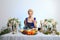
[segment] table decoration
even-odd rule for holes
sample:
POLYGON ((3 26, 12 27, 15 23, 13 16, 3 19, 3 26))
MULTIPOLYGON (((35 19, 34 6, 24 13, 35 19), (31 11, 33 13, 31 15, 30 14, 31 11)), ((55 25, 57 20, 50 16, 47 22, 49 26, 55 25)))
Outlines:
POLYGON ((0 32, 0 35, 4 35, 5 34, 10 33, 10 30, 7 28, 3 30, 0 32))
POLYGON ((37 34, 37 30, 33 28, 34 29, 29 29, 25 30, 27 29, 20 30, 21 33, 25 35, 36 35, 37 34))
POLYGON ((21 24, 20 21, 16 18, 10 18, 7 23, 8 28, 9 27, 12 27, 12 31, 13 35, 15 33, 17 33, 17 27, 19 26, 20 28, 21 24))
POLYGON ((44 20, 40 21, 40 25, 42 26, 40 28, 41 28, 41 30, 39 30, 41 32, 45 34, 52 34, 53 33, 54 34, 54 33, 56 34, 59 35, 59 32, 57 31, 56 26, 57 25, 57 22, 54 19, 44 19, 44 20), (42 30, 42 31, 41 31, 42 30))

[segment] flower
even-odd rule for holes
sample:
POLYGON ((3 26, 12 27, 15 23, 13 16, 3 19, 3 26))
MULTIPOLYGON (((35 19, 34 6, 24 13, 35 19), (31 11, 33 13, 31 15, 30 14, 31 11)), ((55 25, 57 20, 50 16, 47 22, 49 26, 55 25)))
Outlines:
POLYGON ((7 25, 8 27, 12 25, 13 26, 17 26, 17 25, 21 26, 20 21, 16 18, 10 18, 8 21, 7 25))
POLYGON ((43 23, 40 21, 42 23, 43 32, 47 32, 49 30, 50 32, 53 31, 54 27, 56 31, 56 25, 57 25, 57 22, 54 19, 44 19, 43 23), (50 29, 50 30, 49 29, 50 29))

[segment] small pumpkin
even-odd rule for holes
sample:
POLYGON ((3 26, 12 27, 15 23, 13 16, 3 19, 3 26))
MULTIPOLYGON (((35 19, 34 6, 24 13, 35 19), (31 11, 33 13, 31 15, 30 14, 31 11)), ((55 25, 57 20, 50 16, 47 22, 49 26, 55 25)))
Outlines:
POLYGON ((28 30, 27 33, 29 35, 31 35, 31 30, 28 30))
POLYGON ((36 32, 35 31, 31 31, 31 35, 34 35, 36 32))

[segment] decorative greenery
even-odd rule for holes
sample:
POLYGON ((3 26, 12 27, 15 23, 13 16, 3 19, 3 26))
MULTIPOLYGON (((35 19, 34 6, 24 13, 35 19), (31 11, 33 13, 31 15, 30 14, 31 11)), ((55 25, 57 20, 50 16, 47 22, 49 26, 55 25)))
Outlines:
POLYGON ((43 33, 45 34, 50 34, 52 33, 47 31, 45 32, 43 33))
POLYGON ((16 18, 11 18, 10 20, 9 18, 7 25, 8 27, 12 25, 12 26, 16 27, 17 25, 21 26, 20 21, 16 18))
POLYGON ((58 32, 56 32, 56 35, 60 35, 60 33, 58 32))
POLYGON ((56 31, 56 35, 57 34, 59 34, 56 30, 56 28, 57 22, 53 19, 46 19, 42 20, 42 22, 40 21, 42 23, 39 23, 43 25, 41 25, 42 27, 43 29, 44 27, 43 32, 45 34, 51 34, 53 32, 51 31, 56 31))
POLYGON ((17 32, 17 26, 19 26, 20 28, 21 24, 20 21, 16 18, 11 18, 10 20, 9 18, 7 25, 8 27, 12 27, 13 34, 17 32))
POLYGON ((3 30, 0 34, 1 35, 2 35, 6 34, 10 32, 11 31, 7 28, 8 29, 3 30))

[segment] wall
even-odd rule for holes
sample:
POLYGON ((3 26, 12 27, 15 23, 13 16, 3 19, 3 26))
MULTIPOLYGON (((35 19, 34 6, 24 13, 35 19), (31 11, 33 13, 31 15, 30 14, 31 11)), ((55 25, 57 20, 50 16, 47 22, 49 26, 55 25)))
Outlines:
POLYGON ((20 19, 22 26, 23 27, 24 26, 23 21, 24 23, 24 19, 29 15, 27 13, 28 9, 31 9, 29 8, 33 9, 34 13, 34 17, 38 18, 37 19, 38 25, 39 27, 39 21, 46 18, 55 18, 53 19, 57 20, 58 24, 57 26, 57 30, 60 31, 60 26, 59 28, 60 24, 60 18, 59 20, 60 14, 59 16, 60 12, 60 2, 59 4, 60 0, 0 0, 0 26, 3 27, 1 26, 6 26, 6 24, 9 18, 11 17, 15 17, 20 19))

